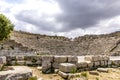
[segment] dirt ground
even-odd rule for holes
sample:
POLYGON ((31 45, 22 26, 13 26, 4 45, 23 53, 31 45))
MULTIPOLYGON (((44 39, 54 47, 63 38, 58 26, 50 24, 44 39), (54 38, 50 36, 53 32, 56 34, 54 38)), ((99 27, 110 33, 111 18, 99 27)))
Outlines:
MULTIPOLYGON (((89 74, 89 72, 87 71, 88 74, 87 78, 88 80, 120 80, 120 68, 108 68, 109 69, 109 72, 108 73, 105 73, 105 72, 98 72, 99 73, 99 75, 92 75, 92 74, 89 74)), ((33 70, 33 75, 38 77, 38 78, 42 78, 43 80, 65 80, 59 76, 58 74, 42 74, 42 72, 36 68, 34 67, 30 67, 33 70)), ((74 80, 78 80, 78 79, 74 79, 74 80)), ((95 70, 94 70, 95 71, 95 70)), ((72 80, 73 80, 73 79, 72 80)))
POLYGON ((44 80, 65 80, 63 79, 57 74, 43 74, 42 71, 39 70, 35 67, 31 67, 31 68, 33 71, 33 76, 37 76, 38 79, 41 78, 44 80))

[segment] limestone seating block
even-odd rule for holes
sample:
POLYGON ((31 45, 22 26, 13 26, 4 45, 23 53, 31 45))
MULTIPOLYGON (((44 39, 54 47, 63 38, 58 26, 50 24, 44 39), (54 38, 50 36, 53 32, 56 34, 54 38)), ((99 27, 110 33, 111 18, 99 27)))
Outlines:
POLYGON ((68 56, 68 63, 77 63, 78 61, 78 60, 77 56, 68 56))
POLYGON ((94 67, 96 67, 100 66, 100 61, 96 61, 95 63, 94 61, 94 67))
POLYGON ((0 56, 0 64, 6 64, 6 57, 4 56, 0 56))
POLYGON ((47 74, 53 72, 51 70, 52 66, 50 62, 48 61, 43 61, 42 64, 42 72, 47 74))
POLYGON ((16 56, 6 56, 7 61, 12 60, 16 60, 16 56))
POLYGON ((110 59, 109 56, 104 56, 106 55, 102 56, 102 60, 104 60, 108 61, 110 59))
POLYGON ((112 63, 112 61, 110 60, 108 60, 108 65, 109 67, 112 63))
POLYGON ((91 55, 87 55, 86 57, 85 55, 85 61, 92 61, 90 62, 94 61, 98 61, 102 60, 102 56, 98 55, 96 56, 91 55))
POLYGON ((42 62, 45 61, 53 62, 53 56, 51 55, 44 55, 46 56, 42 56, 42 62))
POLYGON ((26 61, 26 65, 33 65, 33 62, 30 61, 26 61))
POLYGON ((63 63, 67 62, 67 56, 54 56, 54 62, 59 63, 63 63))
POLYGON ((58 69, 59 69, 60 63, 53 62, 55 63, 52 64, 53 68, 58 69))
POLYGON ((108 73, 109 70, 105 68, 99 68, 96 70, 100 72, 104 72, 108 73))
POLYGON ((105 61, 100 61, 100 66, 105 66, 105 61))
POLYGON ((40 61, 36 61, 36 64, 41 65, 42 63, 42 61, 38 60, 40 61))
POLYGON ((86 55, 84 59, 86 60, 84 61, 91 61, 92 63, 93 59, 93 56, 91 55, 86 55))
POLYGON ((94 75, 98 75, 100 74, 96 71, 89 71, 89 74, 94 75))
POLYGON ((105 66, 108 66, 108 61, 105 60, 104 62, 105 66))
POLYGON ((38 60, 42 60, 42 57, 40 56, 24 56, 24 60, 28 61, 32 61, 33 59, 38 60))
POLYGON ((76 63, 77 68, 87 68, 88 66, 87 67, 88 63, 86 62, 79 62, 81 63, 76 63))
POLYGON ((100 61, 101 60, 101 56, 93 56, 93 61, 100 61))
POLYGON ((93 67, 93 62, 87 61, 86 62, 88 67, 91 68, 93 67))
POLYGON ((75 64, 69 63, 60 63, 60 65, 59 70, 66 73, 70 73, 74 71, 75 73, 77 69, 77 68, 75 64))
POLYGON ((20 65, 25 65, 27 63, 24 61, 17 61, 17 64, 20 65))
POLYGON ((20 60, 18 61, 23 60, 24 60, 24 56, 16 56, 16 60, 20 60))
POLYGON ((61 71, 58 72, 58 73, 62 78, 67 79, 68 78, 68 74, 61 71))

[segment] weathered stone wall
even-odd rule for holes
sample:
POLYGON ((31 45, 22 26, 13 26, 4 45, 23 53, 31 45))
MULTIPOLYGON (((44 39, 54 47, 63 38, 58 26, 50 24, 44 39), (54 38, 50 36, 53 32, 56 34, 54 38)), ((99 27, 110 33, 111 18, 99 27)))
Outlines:
POLYGON ((46 55, 42 56, 6 56, 6 61, 7 63, 5 64, 10 65, 23 65, 38 66, 38 65, 43 67, 42 68, 43 73, 49 73, 54 72, 55 69, 59 69, 60 68, 60 64, 63 63, 68 63, 75 64, 77 68, 78 71, 88 70, 95 69, 99 67, 111 67, 120 66, 120 59, 110 59, 109 56, 105 56, 101 55, 96 56, 90 55, 84 56, 84 60, 79 59, 79 57, 77 56, 67 56, 51 55, 46 55), (80 60, 82 61, 77 61, 80 60))
POLYGON ((77 71, 82 71, 95 69, 101 67, 113 67, 117 66, 116 67, 120 66, 120 59, 118 60, 114 60, 112 59, 110 60, 109 56, 105 56, 101 55, 97 56, 90 55, 88 56, 84 56, 84 61, 79 61, 78 63, 77 59, 78 61, 78 57, 76 56, 68 56, 70 57, 66 56, 45 56, 41 59, 43 60, 42 63, 42 69, 43 73, 49 73, 54 72, 54 69, 60 69, 67 72, 67 71, 70 72, 71 68, 75 68, 76 65, 77 71), (68 60, 74 60, 72 61, 68 62, 70 61, 68 60), (63 65, 61 64, 64 63, 63 65))
POLYGON ((35 50, 25 46, 21 43, 18 42, 14 40, 9 39, 7 40, 6 40, 0 44, 0 56, 14 55, 33 55, 34 53, 34 56, 36 51, 35 50))

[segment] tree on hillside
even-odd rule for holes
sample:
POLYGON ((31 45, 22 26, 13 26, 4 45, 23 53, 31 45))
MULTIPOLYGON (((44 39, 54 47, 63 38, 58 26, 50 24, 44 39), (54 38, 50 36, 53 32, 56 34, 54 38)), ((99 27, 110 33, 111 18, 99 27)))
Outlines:
POLYGON ((11 22, 5 15, 1 14, 0 15, 0 41, 1 41, 8 38, 10 35, 11 31, 13 31, 14 26, 11 22))

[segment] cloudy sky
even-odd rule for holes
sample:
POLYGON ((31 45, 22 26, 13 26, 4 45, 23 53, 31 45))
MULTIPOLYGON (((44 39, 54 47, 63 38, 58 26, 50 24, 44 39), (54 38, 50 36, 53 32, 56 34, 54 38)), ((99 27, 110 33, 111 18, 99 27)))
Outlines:
POLYGON ((15 26, 15 30, 20 30, 35 33, 45 34, 52 35, 57 35, 70 37, 75 38, 73 37, 81 36, 87 34, 99 34, 110 33, 116 31, 120 31, 120 0, 0 0, 0 13, 2 13, 6 15, 12 22, 15 26))

